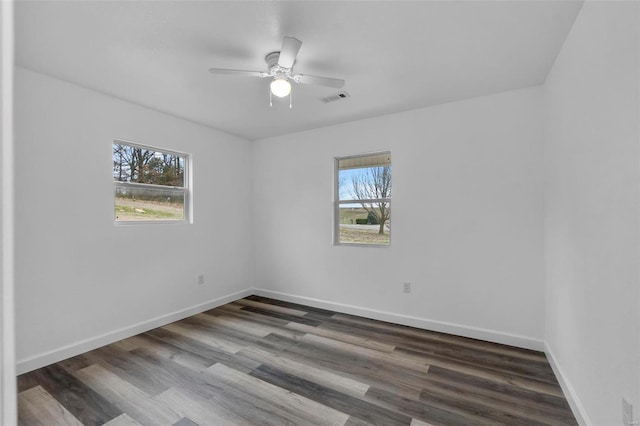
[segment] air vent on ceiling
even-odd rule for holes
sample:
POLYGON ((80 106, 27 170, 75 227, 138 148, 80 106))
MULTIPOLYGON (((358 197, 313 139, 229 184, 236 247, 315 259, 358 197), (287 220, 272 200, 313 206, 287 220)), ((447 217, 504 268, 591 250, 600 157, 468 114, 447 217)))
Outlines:
POLYGON ((349 98, 350 96, 346 91, 342 91, 335 94, 322 99, 323 102, 327 103, 349 98))

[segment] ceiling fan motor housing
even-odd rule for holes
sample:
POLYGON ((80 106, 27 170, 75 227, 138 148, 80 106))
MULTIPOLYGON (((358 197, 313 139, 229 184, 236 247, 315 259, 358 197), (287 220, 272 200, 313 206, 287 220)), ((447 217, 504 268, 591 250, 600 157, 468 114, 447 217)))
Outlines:
POLYGON ((265 60, 267 64, 270 75, 274 77, 289 78, 291 77, 292 68, 287 68, 281 67, 278 63, 280 55, 280 51, 276 51, 270 53, 266 55, 265 60))

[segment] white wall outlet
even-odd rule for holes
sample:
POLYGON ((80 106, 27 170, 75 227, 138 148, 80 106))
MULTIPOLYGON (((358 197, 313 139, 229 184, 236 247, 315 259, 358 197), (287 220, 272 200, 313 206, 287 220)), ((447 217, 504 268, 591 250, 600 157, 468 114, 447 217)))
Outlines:
POLYGON ((199 285, 203 285, 205 282, 205 278, 203 274, 201 274, 197 276, 197 284, 199 285))
POLYGON ((404 282, 403 285, 403 292, 406 293, 410 293, 411 291, 411 283, 409 282, 404 282))
POLYGON ((626 426, 636 425, 639 423, 633 421, 633 405, 630 403, 623 397, 622 400, 622 412, 623 424, 626 426))

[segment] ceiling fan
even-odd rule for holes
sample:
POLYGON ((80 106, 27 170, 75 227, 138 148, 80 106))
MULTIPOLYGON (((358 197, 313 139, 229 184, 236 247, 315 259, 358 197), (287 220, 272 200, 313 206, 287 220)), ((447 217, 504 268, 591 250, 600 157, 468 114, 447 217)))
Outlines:
MULTIPOLYGON (((221 75, 233 75, 250 77, 269 78, 273 79, 270 85, 270 105, 272 105, 271 100, 271 95, 282 97, 290 96, 292 87, 290 81, 301 84, 306 84, 317 85, 335 88, 340 88, 344 86, 345 81, 340 79, 293 73, 293 67, 302 42, 294 37, 284 37, 282 47, 280 51, 272 52, 266 55, 265 59, 268 71, 253 71, 213 68, 208 69, 211 73, 221 75)), ((291 96, 289 108, 291 108, 291 96)))

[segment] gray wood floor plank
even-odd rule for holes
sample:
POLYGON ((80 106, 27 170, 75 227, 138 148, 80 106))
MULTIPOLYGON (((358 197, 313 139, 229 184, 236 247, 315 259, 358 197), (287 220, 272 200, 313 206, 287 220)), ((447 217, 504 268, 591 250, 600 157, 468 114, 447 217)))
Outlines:
POLYGON ((427 355, 432 355, 457 361, 467 363, 478 365, 498 371, 530 378, 549 383, 556 384, 556 379, 547 363, 541 362, 534 362, 519 358, 464 347, 453 347, 445 343, 430 344, 426 345, 414 341, 401 344, 396 346, 397 348, 410 350, 415 353, 423 353, 427 355))
POLYGON ((409 425, 412 419, 406 415, 398 413, 360 399, 341 393, 274 368, 263 365, 255 370, 250 374, 272 384, 307 397, 342 412, 366 421, 374 425, 391 426, 409 425))
POLYGON ((101 394, 124 413, 141 424, 151 426, 163 424, 171 424, 179 420, 181 416, 159 403, 149 395, 144 392, 125 380, 101 366, 96 364, 74 372, 76 377, 95 391, 101 394))
POLYGON ((351 416, 345 424, 344 426, 368 426, 372 424, 370 423, 369 423, 364 420, 351 416))
POLYGON ((331 370, 319 368, 310 364, 306 364, 282 355, 274 355, 269 352, 256 348, 251 347, 243 350, 242 354, 261 363, 290 372, 300 377, 344 393, 355 396, 363 396, 369 388, 369 385, 335 373, 331 370))
POLYGON ((147 365, 141 364, 131 357, 131 353, 110 345, 85 353, 84 356, 94 364, 98 364, 120 377, 129 382, 149 395, 156 395, 168 389, 168 386, 148 371, 147 365))
POLYGON ((299 359, 306 363, 325 369, 332 370, 342 375, 366 384, 395 392, 403 396, 417 400, 422 389, 413 383, 407 383, 406 374, 396 374, 405 372, 395 365, 388 365, 376 358, 368 358, 360 354, 324 346, 310 344, 306 342, 294 342, 283 349, 282 354, 288 357, 299 359), (349 359, 348 364, 343 361, 349 359))
POLYGON ((199 356, 209 361, 211 366, 218 361, 224 364, 243 371, 251 371, 260 364, 248 363, 245 360, 225 351, 209 346, 200 342, 168 331, 163 329, 155 329, 144 334, 155 338, 162 342, 172 345, 181 349, 199 356))
POLYGON ((201 425, 238 425, 247 426, 260 424, 243 417, 242 415, 229 410, 225 406, 220 404, 215 400, 204 399, 188 390, 180 388, 171 388, 157 396, 156 399, 173 410, 201 425))
POLYGON ((529 414, 544 413, 553 419, 559 421, 564 424, 573 424, 574 420, 566 400, 562 397, 555 396, 539 393, 507 384, 497 383, 493 381, 435 366, 431 366, 428 381, 435 384, 440 389, 450 389, 478 396, 486 403, 492 400, 498 400, 504 405, 520 410, 529 414))
POLYGON ((444 426, 453 425, 499 425, 504 423, 491 420, 478 416, 476 412, 462 412, 453 408, 439 404, 433 404, 428 401, 408 399, 394 393, 371 387, 366 395, 366 400, 377 405, 401 412, 405 413, 413 419, 424 420, 428 420, 431 424, 444 426))
POLYGON ((204 357, 182 349, 147 334, 143 334, 129 338, 136 342, 137 348, 143 348, 158 356, 172 360, 177 363, 195 371, 200 371, 214 364, 215 362, 204 357))
POLYGON ((477 413, 485 413, 483 417, 493 419, 497 422, 501 422, 509 424, 554 425, 566 424, 567 419, 553 415, 545 410, 533 408, 527 405, 511 403, 506 405, 504 399, 498 398, 492 398, 487 395, 480 396, 463 388, 435 382, 426 383, 420 398, 421 401, 428 402, 435 405, 451 407, 465 411, 473 411, 477 413))
POLYGON ((285 327, 305 333, 307 333, 326 338, 339 342, 343 342, 360 346, 382 352, 392 353, 396 346, 383 343, 373 339, 356 337, 352 334, 339 332, 319 327, 314 327, 299 323, 291 322, 285 327))
POLYGON ((142 425, 130 417, 125 413, 106 423, 102 426, 142 426, 142 425))
POLYGON ((81 422, 85 424, 104 424, 123 413, 102 396, 94 391, 76 378, 59 365, 54 364, 27 374, 32 374, 44 389, 49 394, 62 406, 81 422))
POLYGON ((336 314, 336 312, 324 309, 284 301, 253 295, 244 299, 257 301, 273 305, 287 307, 295 309, 309 313, 315 313, 323 316, 324 317, 330 317, 336 314))
POLYGON ((414 356, 421 359, 430 366, 437 366, 450 369, 505 384, 514 384, 520 387, 542 393, 554 396, 562 396, 562 391, 557 383, 553 384, 546 381, 540 381, 533 377, 528 377, 517 374, 512 374, 507 371, 498 371, 482 365, 464 362, 437 355, 426 354, 422 352, 418 352, 402 348, 397 348, 396 351, 405 355, 414 356))
POLYGON ((294 423, 311 426, 315 425, 320 426, 343 425, 349 417, 344 413, 305 397, 296 392, 291 391, 249 375, 234 370, 221 364, 217 364, 207 369, 204 373, 244 393, 252 396, 259 400, 268 402, 271 406, 281 412, 288 413, 293 418, 300 419, 294 423))
POLYGON ((534 362, 547 362, 543 353, 521 348, 503 345, 497 345, 492 343, 474 339, 426 330, 418 329, 411 327, 398 325, 345 314, 336 314, 328 324, 346 327, 355 333, 359 332, 370 331, 379 336, 384 335, 386 339, 400 338, 402 342, 419 341, 423 341, 428 343, 434 341, 445 342, 455 347, 459 346, 478 349, 499 354, 507 354, 516 357, 524 358, 534 362))
POLYGON ((498 424, 511 425, 517 424, 537 426, 546 424, 538 420, 529 415, 522 416, 521 413, 516 413, 501 406, 478 403, 469 398, 464 398, 441 391, 436 388, 427 387, 421 394, 420 401, 439 408, 456 413, 463 416, 470 412, 479 418, 488 421, 488 423, 494 425, 498 424))
POLYGON ((255 307, 251 306, 244 306, 241 310, 251 312, 258 314, 284 320, 291 322, 297 322, 308 325, 313 326, 317 326, 321 324, 321 322, 316 320, 310 319, 303 316, 292 315, 255 307))
POLYGON ((303 310, 286 307, 258 301, 246 299, 242 299, 235 302, 244 306, 249 306, 262 309, 284 314, 298 316, 305 316, 308 312, 303 310))
POLYGON ((172 425, 173 426, 199 426, 198 424, 189 419, 185 417, 184 417, 172 425))
POLYGON ((21 424, 43 425, 50 426, 82 426, 81 422, 61 404, 40 386, 38 386, 22 392, 18 395, 19 401, 19 420, 21 424))

